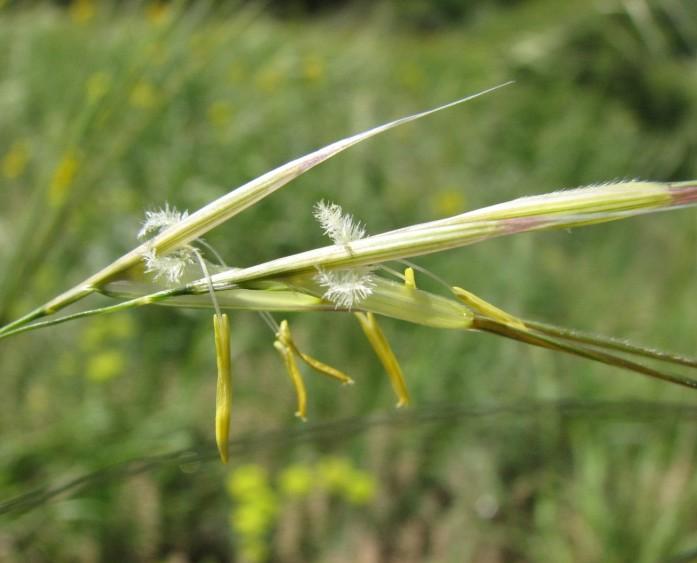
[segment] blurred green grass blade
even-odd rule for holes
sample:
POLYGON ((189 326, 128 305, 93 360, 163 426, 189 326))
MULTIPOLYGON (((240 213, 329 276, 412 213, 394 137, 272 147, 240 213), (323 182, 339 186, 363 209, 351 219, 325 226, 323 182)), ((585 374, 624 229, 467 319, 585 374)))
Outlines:
MULTIPOLYGON (((498 428, 502 423, 519 425, 521 418, 546 419, 560 417, 596 421, 602 418, 603 424, 616 420, 622 423, 653 424, 655 420, 663 421, 673 418, 688 421, 697 420, 697 407, 688 404, 651 401, 527 400, 523 402, 493 405, 476 405, 451 402, 422 405, 378 415, 342 418, 320 423, 311 423, 261 432, 251 432, 230 440, 230 451, 235 455, 249 459, 255 452, 283 449, 313 442, 336 445, 374 428, 395 427, 401 432, 408 426, 444 424, 451 428, 455 421, 461 420, 469 427, 480 422, 490 427, 494 420, 498 428)), ((59 498, 69 498, 86 489, 124 480, 131 476, 165 468, 218 462, 218 453, 213 442, 161 454, 144 456, 115 463, 73 478, 56 478, 55 481, 0 500, 0 516, 15 516, 41 507, 59 498)))

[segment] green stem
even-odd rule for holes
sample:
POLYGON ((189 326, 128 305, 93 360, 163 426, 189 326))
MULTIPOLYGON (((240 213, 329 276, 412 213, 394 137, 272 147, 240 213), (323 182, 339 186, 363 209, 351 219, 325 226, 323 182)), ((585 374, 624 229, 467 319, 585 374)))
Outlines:
POLYGON ((589 334, 572 329, 563 328, 535 321, 526 320, 523 321, 525 325, 537 331, 566 340, 614 350, 670 363, 682 365, 690 367, 697 367, 697 358, 692 358, 644 347, 614 338, 589 334))
MULTIPOLYGON (((69 321, 86 317, 123 311, 132 308, 156 303, 176 295, 191 293, 189 288, 176 288, 166 290, 118 303, 114 305, 88 310, 45 321, 28 324, 30 321, 39 317, 30 314, 0 330, 0 339, 21 333, 33 330, 63 323, 69 321), (20 321, 24 322, 20 326, 20 321), (14 329, 11 325, 15 325, 14 329)), ((42 308, 36 311, 43 311, 42 308)))
POLYGON ((616 355, 580 345, 568 345, 538 334, 523 330, 483 317, 476 316, 472 328, 496 334, 532 345, 562 352, 597 361, 609 365, 619 367, 657 379, 693 389, 697 389, 697 381, 684 376, 674 375, 659 371, 642 364, 626 359, 616 355))
POLYGON ((94 286, 86 284, 81 284, 74 287, 38 308, 18 319, 0 328, 0 338, 16 332, 18 328, 24 326, 37 319, 50 315, 63 308, 75 302, 80 300, 97 290, 94 286))
POLYGON ((0 338, 11 332, 14 333, 16 328, 23 326, 32 321, 53 314, 99 290, 103 285, 119 274, 138 264, 142 258, 143 253, 147 247, 145 242, 90 277, 26 315, 0 328, 0 338))

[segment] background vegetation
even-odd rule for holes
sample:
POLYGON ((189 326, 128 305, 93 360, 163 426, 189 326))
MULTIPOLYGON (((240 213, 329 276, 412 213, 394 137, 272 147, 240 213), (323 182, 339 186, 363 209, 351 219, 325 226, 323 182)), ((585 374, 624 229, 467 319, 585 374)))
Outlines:
MULTIPOLYGON (((150 308, 39 331, 0 343, 0 559, 4 561, 278 561, 513 562, 688 561, 697 544, 696 395, 634 375, 482 335, 441 332, 387 321, 384 326, 405 369, 416 405, 395 415, 389 384, 352 318, 330 314, 290 316, 296 338, 307 351, 349 372, 358 382, 349 389, 311 378, 309 425, 293 419, 293 396, 266 326, 252 313, 232 316, 235 383, 233 435, 238 437, 229 467, 217 462, 213 441, 215 369, 209 314, 150 308)), ((697 178, 697 6, 676 0, 358 3, 307 18, 290 9, 281 20, 255 4, 130 4, 75 0, 67 5, 3 2, 0 26, 0 320, 8 321, 83 278, 133 246, 144 210, 168 203, 190 210, 281 163, 354 131, 512 79, 517 85, 371 141, 322 166, 211 234, 208 239, 232 264, 247 265, 324 243, 310 210, 321 197, 341 204, 375 232, 525 195, 618 178, 681 180, 697 178)), ((522 235, 420 260, 422 265, 516 314, 692 354, 696 353, 697 217, 689 210, 567 232, 522 235)))

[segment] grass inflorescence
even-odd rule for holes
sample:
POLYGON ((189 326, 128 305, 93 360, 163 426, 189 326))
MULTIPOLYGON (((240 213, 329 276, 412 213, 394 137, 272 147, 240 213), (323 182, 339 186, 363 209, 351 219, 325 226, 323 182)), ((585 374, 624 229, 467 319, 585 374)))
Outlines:
MULTIPOLYGON (((533 231, 586 226, 696 204, 697 181, 670 183, 638 181, 614 182, 518 199, 449 217, 368 236, 363 226, 334 203, 317 203, 314 215, 332 245, 245 268, 219 266, 212 275, 202 255, 194 246, 201 236, 329 158, 382 132, 471 100, 510 84, 504 84, 427 111, 402 118, 338 141, 277 168, 220 197, 190 215, 165 206, 162 210, 148 211, 138 238, 152 237, 90 277, 30 313, 0 328, 0 338, 73 319, 76 315, 35 323, 96 292, 119 296, 108 284, 117 279, 128 293, 130 279, 137 282, 121 305, 84 311, 77 316, 96 315, 142 305, 176 303, 179 296, 208 295, 213 309, 218 375, 216 410, 216 439, 222 460, 227 463, 228 430, 230 423, 230 382, 229 321, 219 307, 237 308, 222 297, 240 290, 256 292, 256 299, 240 307, 261 312, 276 334, 275 346, 281 354, 298 399, 297 417, 307 419, 307 393, 294 356, 305 357, 295 346, 286 320, 278 324, 270 316, 270 309, 278 312, 277 291, 284 291, 288 302, 287 311, 322 311, 330 303, 336 311, 356 312, 363 329, 390 377, 402 407, 410 401, 403 373, 376 319, 375 314, 429 326, 484 331, 545 348, 565 352, 623 368, 686 387, 697 388, 697 380, 640 364, 619 355, 615 344, 600 337, 584 342, 562 329, 539 330, 460 287, 451 286, 449 299, 418 289, 413 269, 408 268, 402 285, 379 277, 375 270, 389 262, 477 243, 493 238, 533 231), (265 296, 273 295, 273 305, 265 306, 265 296), (305 302, 307 296, 319 299, 314 303, 305 302), (156 287, 162 277, 166 289, 156 287), (191 273, 198 264, 200 272, 191 273), (190 281, 182 281, 186 272, 190 281)), ((697 361, 665 353, 653 354, 640 346, 628 346, 618 351, 693 368, 697 361)))
POLYGON ((243 9, 227 20, 161 3, 115 11, 105 2, 80 2, 70 13, 43 6, 0 8, 0 88, 2 215, 0 226, 0 319, 3 326, 2 483, 5 500, 32 488, 39 509, 7 524, 2 542, 11 559, 87 560, 100 549, 132 560, 231 552, 232 526, 220 458, 230 431, 229 463, 263 465, 272 481, 287 466, 319 467, 329 449, 352 458, 375 477, 376 495, 356 515, 319 487, 307 499, 283 500, 260 541, 272 560, 339 558, 351 544, 406 560, 486 559, 654 561, 691 548, 694 460, 688 389, 626 374, 618 366, 687 384, 694 365, 695 210, 653 214, 695 204, 696 187, 678 180, 697 177, 691 152, 696 105, 691 80, 695 39, 689 28, 691 9, 662 0, 593 10, 587 3, 538 0, 510 7, 495 3, 456 30, 427 37, 387 32, 385 22, 283 24, 243 9), (517 85, 355 146, 272 196, 256 200, 260 179, 246 193, 231 190, 272 169, 265 189, 273 190, 276 166, 349 133, 513 78, 517 85), (135 240, 144 212, 169 208, 200 210, 228 193, 218 214, 195 227, 184 221, 159 242, 135 240), (314 202, 340 203, 366 231, 333 241, 312 217, 314 202), (311 424, 324 423, 334 431, 316 434, 313 426, 292 425, 275 439, 263 430, 286 425, 301 408, 292 386, 306 391, 304 407, 311 424), (99 486, 48 498, 42 494, 82 473, 100 476, 99 486), (235 378, 230 427, 224 423, 230 395, 221 392, 216 426, 220 455, 213 445, 212 402, 228 375, 235 378), (360 436, 367 415, 393 402, 391 392, 405 408, 360 436), (156 276, 162 258, 189 245, 187 264, 156 276), (229 315, 231 337, 225 347, 225 327, 212 334, 223 315, 229 315), (238 209, 254 205, 227 222, 228 203, 238 209), (605 226, 598 223, 636 215, 638 219, 605 226), (103 470, 128 459, 125 472, 103 470), (284 380, 286 358, 297 376, 284 380), (153 469, 142 452, 164 461, 153 469), (570 397, 596 406, 576 409, 570 397), (357 417, 332 427, 333 418, 357 417), (263 322, 245 311, 264 311, 263 322))

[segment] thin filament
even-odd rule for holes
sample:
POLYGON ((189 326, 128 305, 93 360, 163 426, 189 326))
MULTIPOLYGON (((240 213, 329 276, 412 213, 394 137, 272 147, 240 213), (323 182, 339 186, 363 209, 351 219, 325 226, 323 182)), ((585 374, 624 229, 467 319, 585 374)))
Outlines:
POLYGON ((221 317, 222 315, 221 311, 215 292, 210 274, 203 258, 200 252, 196 249, 194 249, 194 254, 198 261, 207 283, 212 302, 217 316, 221 317))

